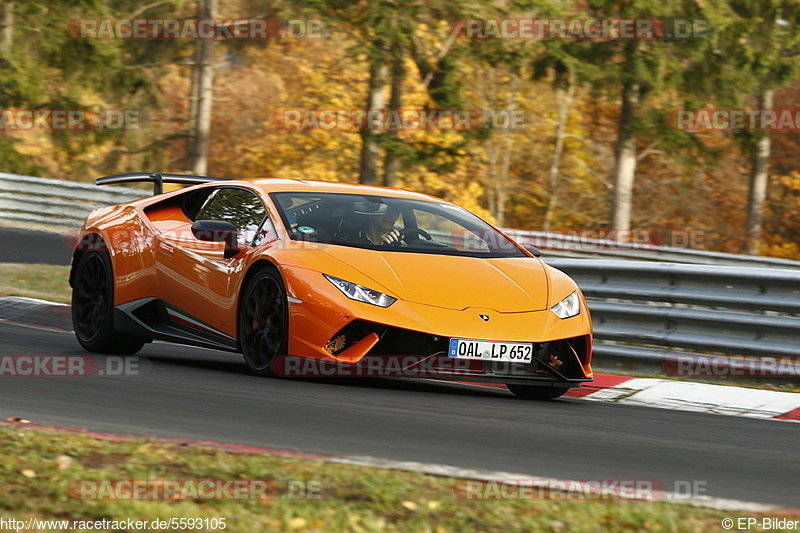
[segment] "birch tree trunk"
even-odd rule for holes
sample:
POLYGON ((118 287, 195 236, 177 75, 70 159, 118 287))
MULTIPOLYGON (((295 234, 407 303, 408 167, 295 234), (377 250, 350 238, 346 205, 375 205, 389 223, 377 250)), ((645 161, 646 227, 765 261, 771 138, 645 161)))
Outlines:
POLYGON ((565 92, 562 88, 556 91, 558 103, 558 113, 554 153, 552 158, 548 176, 548 199, 543 224, 543 230, 548 232, 551 228, 552 220, 555 209, 557 205, 558 191, 558 176, 563 153, 563 149, 566 126, 568 115, 573 102, 574 89, 574 85, 570 85, 565 92))
MULTIPOLYGON (((758 255, 760 251, 763 232, 763 211, 766 198, 768 182, 769 159, 771 150, 771 140, 769 131, 765 131, 753 149, 751 154, 752 162, 750 174, 750 182, 746 228, 747 239, 746 248, 749 254, 758 255)), ((769 89, 760 92, 758 98, 758 110, 771 109, 773 105, 773 91, 769 89)))
MULTIPOLYGON (((399 111, 402 105, 402 87, 405 76, 405 70, 404 59, 401 53, 397 50, 393 59, 391 89, 389 109, 399 111)), ((397 149, 396 145, 399 140, 399 131, 390 131, 386 133, 393 138, 394 143, 390 143, 387 147, 384 162, 384 185, 391 187, 397 187, 397 174, 399 163, 397 156, 397 149)))
MULTIPOLYGON (((198 39, 193 69, 191 94, 192 100, 190 126, 189 168, 192 173, 198 175, 204 175, 207 171, 208 145, 212 117, 214 73, 213 67, 214 51, 214 39, 209 39, 198 39)), ((198 4, 198 19, 216 19, 216 0, 201 0, 198 4)))
POLYGON ((505 215, 509 189, 509 172, 512 152, 511 143, 511 134, 507 132, 505 134, 504 150, 500 167, 498 185, 496 195, 496 217, 498 226, 503 227, 505 224, 505 215))
MULTIPOLYGON (((507 130, 493 135, 500 137, 497 144, 501 153, 501 158, 498 171, 496 173, 495 215, 498 226, 503 227, 505 224, 505 214, 508 197, 513 184, 509 176, 514 136, 513 132, 507 130)), ((519 79, 515 77, 510 86, 510 90, 506 98, 505 108, 510 114, 516 109, 516 103, 514 96, 517 92, 519 79)))
MULTIPOLYGON (((362 144, 360 160, 359 182, 363 184, 377 184, 377 170, 379 155, 379 147, 375 139, 377 133, 370 130, 365 121, 365 129, 361 130, 362 144)), ((385 96, 384 91, 388 70, 385 63, 373 63, 370 68, 369 88, 366 109, 367 113, 384 109, 385 105, 385 96)))
POLYGON ((11 48, 13 43, 14 23, 14 3, 8 0, 3 5, 3 23, 2 38, 0 38, 0 56, 9 57, 11 53, 11 48))
POLYGON ((636 137, 634 127, 634 121, 639 101, 639 92, 640 88, 638 82, 629 82, 624 85, 622 95, 622 105, 618 125, 618 136, 615 154, 615 164, 612 177, 613 189, 611 223, 612 229, 624 232, 630 230, 630 225, 633 193, 636 165, 636 137))

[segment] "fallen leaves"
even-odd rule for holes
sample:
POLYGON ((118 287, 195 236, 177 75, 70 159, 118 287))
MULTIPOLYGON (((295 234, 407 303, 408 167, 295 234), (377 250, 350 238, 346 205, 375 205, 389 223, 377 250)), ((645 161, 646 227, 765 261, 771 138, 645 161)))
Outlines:
POLYGON ((401 501, 401 506, 411 511, 415 511, 418 507, 416 503, 411 501, 403 501, 402 503, 401 501))
POLYGON ((286 524, 292 529, 300 529, 306 526, 308 522, 304 518, 300 517, 296 517, 289 520, 286 524))
POLYGON ((71 465, 73 461, 71 457, 67 455, 60 455, 54 460, 54 464, 57 469, 62 470, 66 469, 71 465))

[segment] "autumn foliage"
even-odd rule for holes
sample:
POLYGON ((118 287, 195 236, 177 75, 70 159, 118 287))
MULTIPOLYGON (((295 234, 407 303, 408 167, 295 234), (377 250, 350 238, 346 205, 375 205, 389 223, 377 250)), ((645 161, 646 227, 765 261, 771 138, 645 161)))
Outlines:
MULTIPOLYGON (((494 44, 456 41, 447 45, 454 26, 447 9, 432 1, 431 13, 413 20, 411 41, 400 43, 427 58, 436 69, 432 81, 414 54, 403 55, 402 107, 406 109, 443 109, 442 90, 462 109, 519 110, 524 118, 522 128, 471 131, 418 129, 374 136, 382 152, 392 145, 397 149, 399 186, 449 199, 507 228, 542 229, 547 216, 549 229, 604 228, 610 225, 611 178, 620 106, 618 92, 601 90, 575 75, 568 95, 558 81, 558 70, 535 70, 532 61, 501 61, 491 51, 494 44), (559 105, 564 105, 563 152, 551 177, 559 119, 559 105)), ((115 132, 0 131, 0 170, 87 181, 106 174, 141 170, 186 171, 192 42, 69 42, 66 21, 81 14, 80 7, 65 7, 62 15, 43 14, 45 2, 31 2, 16 19, 46 21, 50 45, 39 47, 18 40, 13 43, 14 82, 0 84, 4 106, 52 106, 54 101, 81 108, 138 109, 146 118, 141 128, 115 132), (91 79, 81 79, 83 54, 105 55, 108 64, 91 65, 91 79), (54 61, 56 42, 67 43, 60 53, 73 55, 54 61), (126 80, 113 86, 106 81, 121 76, 126 80), (40 81, 37 91, 25 85, 40 81), (52 36, 62 28, 65 38, 52 36), (36 80, 23 67, 36 71, 36 80)), ((362 140, 358 131, 343 129, 286 130, 276 126, 274 117, 285 109, 360 110, 365 108, 375 41, 353 28, 374 16, 363 3, 354 4, 364 18, 337 25, 335 17, 318 5, 265 7, 260 2, 219 1, 224 16, 284 16, 290 7, 292 17, 324 17, 328 32, 321 38, 222 43, 216 52, 212 131, 208 152, 209 174, 244 178, 270 177, 358 182, 362 140)), ((664 123, 660 129, 637 135, 637 165, 631 226, 669 236, 670 232, 702 232, 702 248, 738 253, 743 248, 750 159, 731 131, 694 132, 689 141, 663 142, 672 134, 664 123)), ((762 254, 800 259, 800 167, 795 156, 800 142, 797 131, 774 132, 762 254)), ((677 88, 650 99, 646 112, 654 121, 687 102, 677 88)), ((511 43, 500 57, 533 57, 546 53, 542 43, 511 43)), ((776 91, 774 108, 800 108, 800 83, 776 91)), ((191 16, 194 5, 162 3, 147 16, 191 16)), ((92 16, 123 16, 107 7, 92 16)), ((390 101, 390 83, 384 87, 386 103, 390 101)), ((703 104, 718 105, 711 94, 703 104)), ((483 9, 464 3, 464 11, 483 9)))

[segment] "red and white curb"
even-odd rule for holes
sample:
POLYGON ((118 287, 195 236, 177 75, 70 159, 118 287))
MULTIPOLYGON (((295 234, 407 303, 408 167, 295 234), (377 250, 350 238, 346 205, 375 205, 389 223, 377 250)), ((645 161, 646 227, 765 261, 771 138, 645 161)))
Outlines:
POLYGON ((785 392, 673 380, 596 375, 596 382, 602 386, 595 391, 583 396, 585 400, 617 403, 668 409, 755 418, 800 422, 800 393, 785 392))
MULTIPOLYGON (((800 422, 800 393, 785 392, 673 380, 602 374, 595 374, 592 382, 570 390, 564 397, 569 398, 677 410, 753 418, 800 422)), ((468 385, 504 389, 504 384, 469 383, 468 385)))

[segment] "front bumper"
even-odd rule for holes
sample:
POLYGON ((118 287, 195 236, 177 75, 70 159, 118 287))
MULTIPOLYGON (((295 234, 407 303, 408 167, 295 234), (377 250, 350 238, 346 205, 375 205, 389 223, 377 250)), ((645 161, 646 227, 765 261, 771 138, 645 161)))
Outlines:
POLYGON ((287 377, 405 377, 465 381, 562 386, 577 386, 592 379, 591 362, 591 335, 585 335, 554 341, 535 343, 533 357, 530 363, 513 363, 447 357, 450 338, 357 320, 348 324, 334 335, 324 348, 329 354, 329 360, 322 361, 294 359, 282 362, 277 372, 287 377))
POLYGON ((459 310, 438 306, 398 300, 388 309, 346 299, 331 283, 320 283, 320 273, 298 268, 283 271, 290 298, 290 334, 288 352, 291 356, 338 364, 349 372, 339 372, 326 368, 321 371, 330 375, 371 375, 380 378, 380 367, 392 368, 395 377, 426 377, 467 381, 490 381, 506 383, 527 383, 536 382, 575 386, 592 379, 591 358, 591 320, 583 298, 580 315, 562 320, 549 310, 518 312, 501 312, 491 309, 470 308, 459 310), (501 366, 494 362, 448 359, 447 352, 450 337, 496 341, 534 343, 537 350, 534 363, 521 365, 517 363, 501 366), (425 375, 413 375, 414 367, 425 368, 425 375), (364 360, 362 367, 372 365, 370 371, 352 367, 364 360), (458 361, 459 365, 454 372, 453 361, 458 361), (489 321, 481 319, 482 314, 488 315, 489 321))

